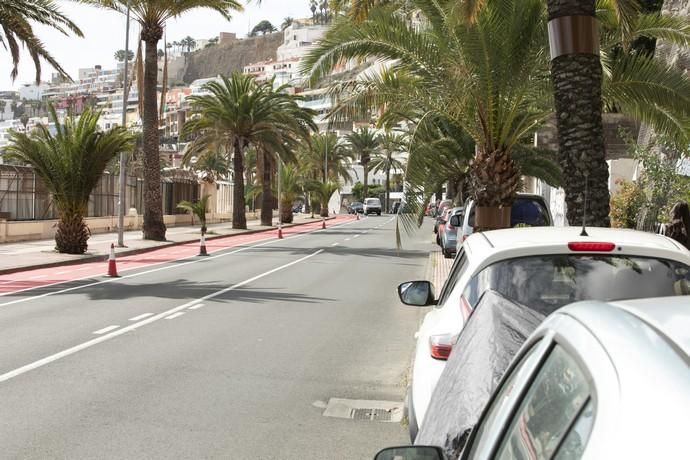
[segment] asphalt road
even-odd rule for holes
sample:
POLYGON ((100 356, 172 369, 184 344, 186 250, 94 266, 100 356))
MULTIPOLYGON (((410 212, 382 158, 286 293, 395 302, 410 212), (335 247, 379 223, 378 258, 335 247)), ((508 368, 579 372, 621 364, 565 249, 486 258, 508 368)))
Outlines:
POLYGON ((404 251, 395 251, 394 222, 388 215, 355 221, 321 231, 252 243, 218 252, 210 257, 180 260, 132 271, 128 277, 98 284, 98 277, 0 296, 0 458, 21 459, 178 459, 368 459, 381 447, 407 442, 406 430, 401 424, 325 417, 323 406, 331 398, 401 401, 414 344, 413 335, 424 311, 398 304, 394 288, 399 282, 423 277, 430 245, 427 228, 405 241, 404 251))

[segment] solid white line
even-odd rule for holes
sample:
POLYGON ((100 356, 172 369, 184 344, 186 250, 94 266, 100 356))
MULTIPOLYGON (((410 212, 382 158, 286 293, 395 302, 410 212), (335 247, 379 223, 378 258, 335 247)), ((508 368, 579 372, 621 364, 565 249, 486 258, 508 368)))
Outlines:
POLYGON ((95 331, 92 333, 98 335, 106 333, 118 328, 119 328, 119 325, 112 325, 96 331, 95 331))
POLYGON ((129 321, 138 321, 142 319, 146 318, 153 315, 153 313, 145 313, 140 315, 139 315, 129 319, 129 321))
POLYGON ((194 310, 199 309, 205 306, 204 304, 199 304, 189 307, 189 310, 194 310))
POLYGON ((311 254, 258 275, 198 299, 192 301, 164 312, 110 333, 75 346, 0 375, 0 382, 3 382, 71 355, 139 328, 145 325, 150 324, 187 308, 201 301, 205 301, 219 296, 277 272, 284 269, 302 262, 323 252, 323 248, 311 254))
POLYGON ((171 320, 176 318, 185 314, 185 312, 177 312, 173 314, 164 318, 167 320, 171 320))
MULTIPOLYGON (((155 263, 145 267, 165 266, 115 278, 110 278, 82 285, 15 300, 3 303, 0 303, 0 307, 12 305, 63 293, 121 280, 140 276, 156 272, 180 267, 217 258, 223 257, 270 244, 281 242, 277 237, 271 237, 258 240, 253 245, 247 246, 237 245, 238 249, 229 252, 225 252, 201 259, 194 255, 174 260, 155 263), (187 262, 179 264, 169 264, 172 262, 182 261, 192 259, 187 262)), ((80 281, 92 278, 99 275, 91 275, 67 281, 59 281, 47 284, 9 292, 0 293, 0 297, 13 295, 32 290, 80 281)), ((298 232, 285 238, 282 241, 293 239, 301 238, 313 233, 318 233, 326 230, 321 229, 316 230, 307 230, 302 232, 298 232)), ((330 228, 333 228, 350 225, 357 221, 349 221, 341 224, 336 224, 330 228)), ((134 267, 126 269, 120 270, 121 273, 128 271, 143 268, 141 267, 134 267)), ((227 251, 231 247, 217 250, 216 252, 227 251)))

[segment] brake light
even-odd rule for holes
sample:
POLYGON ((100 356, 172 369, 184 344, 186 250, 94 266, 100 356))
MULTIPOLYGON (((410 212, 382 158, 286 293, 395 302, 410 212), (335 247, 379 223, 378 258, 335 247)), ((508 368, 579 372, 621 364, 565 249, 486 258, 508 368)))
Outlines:
POLYGON ((447 360, 457 339, 458 335, 445 334, 440 335, 434 335, 429 338, 430 350, 431 357, 440 360, 447 360))
POLYGON ((586 252, 609 252, 614 250, 616 246, 614 243, 606 242, 568 242, 568 247, 571 251, 586 252))

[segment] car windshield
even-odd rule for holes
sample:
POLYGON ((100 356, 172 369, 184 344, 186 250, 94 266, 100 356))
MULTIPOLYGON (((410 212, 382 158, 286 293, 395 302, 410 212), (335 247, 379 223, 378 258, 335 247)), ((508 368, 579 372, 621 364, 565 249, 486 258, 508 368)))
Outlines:
POLYGON ((366 198, 365 203, 370 206, 373 205, 380 205, 380 200, 377 198, 370 198, 372 199, 367 199, 366 198))
POLYGON ((682 263, 660 259, 626 256, 582 255, 547 255, 512 259, 496 263, 481 272, 471 280, 466 292, 466 299, 474 306, 483 292, 492 289, 512 300, 539 310, 548 312, 572 302, 583 300, 600 300, 604 301, 682 295, 688 292, 690 284, 690 267, 682 263))

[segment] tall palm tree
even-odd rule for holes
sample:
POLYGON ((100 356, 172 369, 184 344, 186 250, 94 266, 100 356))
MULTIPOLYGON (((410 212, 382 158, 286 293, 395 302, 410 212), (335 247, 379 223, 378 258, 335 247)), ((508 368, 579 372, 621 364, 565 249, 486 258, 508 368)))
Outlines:
POLYGON ((294 20, 293 18, 288 16, 289 17, 285 17, 280 28, 282 32, 293 24, 294 20))
POLYGON ((405 139, 401 134, 392 132, 387 132, 379 136, 381 146, 379 151, 375 153, 371 165, 372 171, 385 173, 385 212, 390 212, 390 178, 391 170, 402 170, 404 166, 401 161, 393 156, 400 152, 404 147, 405 139))
POLYGON ((378 150, 380 146, 380 139, 375 131, 367 127, 363 127, 345 136, 352 152, 358 159, 363 168, 363 197, 366 198, 368 191, 368 185, 369 165, 371 158, 378 150))
POLYGON ((242 11, 242 5, 236 0, 80 0, 81 2, 114 10, 124 14, 129 6, 133 17, 141 27, 140 39, 145 43, 145 54, 143 88, 143 114, 144 160, 145 171, 144 178, 144 214, 143 233, 144 239, 165 240, 166 229, 163 219, 163 209, 160 183, 157 85, 158 67, 157 49, 167 20, 178 17, 194 9, 207 8, 215 11, 230 21, 230 11, 242 11))
POLYGON ((280 218, 282 223, 292 223, 293 219, 292 207, 295 201, 303 197, 304 185, 303 177, 297 167, 293 164, 284 164, 281 169, 281 187, 279 199, 281 203, 281 213, 280 218))
POLYGON ((117 127, 104 132, 99 130, 98 123, 100 113, 87 108, 77 120, 69 117, 61 123, 53 107, 50 106, 50 117, 55 127, 51 129, 40 124, 30 133, 10 132, 10 145, 5 148, 6 156, 31 164, 38 176, 42 179, 51 195, 59 216, 59 220, 55 238, 57 250, 62 253, 81 254, 87 250, 87 241, 90 234, 84 218, 88 210, 89 196, 97 184, 109 162, 120 153, 130 151, 132 144, 132 136, 122 127, 117 127))
POLYGON ((301 108, 297 105, 297 97, 287 94, 284 87, 274 89, 272 81, 257 83, 253 77, 236 72, 230 77, 224 77, 220 80, 207 83, 204 88, 209 94, 189 98, 196 116, 185 124, 185 135, 193 134, 197 136, 188 146, 188 154, 193 156, 220 145, 225 145, 233 154, 234 185, 233 208, 233 228, 246 229, 245 201, 244 152, 250 146, 254 146, 258 151, 269 152, 286 160, 291 159, 294 151, 302 140, 308 139, 310 132, 315 129, 312 110, 301 108))
POLYGON ((316 197, 320 206, 320 217, 328 217, 329 215, 328 203, 333 193, 339 189, 339 185, 335 182, 331 181, 325 182, 312 182, 306 185, 307 187, 316 197))
POLYGON ((33 24, 38 24, 50 27, 68 36, 70 31, 80 38, 84 36, 75 23, 61 13, 56 4, 51 0, 1 0, 0 5, 0 45, 4 48, 9 50, 13 66, 10 74, 12 81, 17 77, 21 46, 25 47, 34 63, 36 82, 40 83, 41 73, 41 64, 40 59, 44 59, 64 77, 69 78, 66 72, 47 50, 42 42, 34 33, 33 24))
POLYGON ((310 145, 303 146, 301 154, 300 161, 306 175, 311 179, 316 180, 319 178, 323 182, 330 180, 337 182, 341 179, 349 183, 352 179, 348 170, 353 157, 351 152, 338 138, 336 133, 330 132, 313 134, 310 145))

